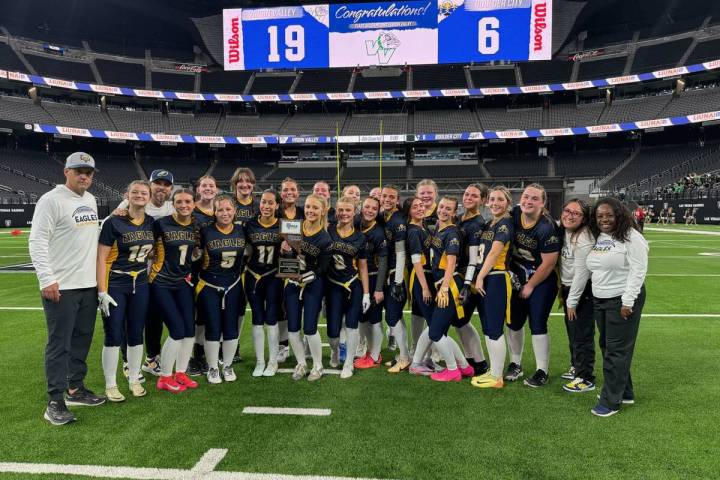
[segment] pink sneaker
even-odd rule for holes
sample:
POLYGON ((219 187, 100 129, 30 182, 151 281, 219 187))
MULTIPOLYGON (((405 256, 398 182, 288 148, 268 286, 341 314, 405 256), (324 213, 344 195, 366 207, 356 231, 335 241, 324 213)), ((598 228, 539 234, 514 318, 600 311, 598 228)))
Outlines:
POLYGON ((464 368, 460 368, 461 376, 464 377, 471 377, 475 376, 475 374, 473 366, 468 364, 468 366, 464 368))
POLYGON ((446 369, 440 372, 434 373, 430 375, 431 379, 436 381, 443 382, 457 382, 461 381, 462 376, 461 369, 457 368, 453 370, 446 369))

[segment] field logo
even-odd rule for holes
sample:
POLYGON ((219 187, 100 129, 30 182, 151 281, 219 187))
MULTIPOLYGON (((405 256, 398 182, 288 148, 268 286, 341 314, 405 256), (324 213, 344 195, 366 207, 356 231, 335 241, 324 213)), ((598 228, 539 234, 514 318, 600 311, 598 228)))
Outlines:
POLYGON ((388 64, 395 51, 401 44, 400 40, 392 33, 386 32, 380 32, 375 40, 365 40, 367 56, 377 56, 378 63, 382 65, 388 64))

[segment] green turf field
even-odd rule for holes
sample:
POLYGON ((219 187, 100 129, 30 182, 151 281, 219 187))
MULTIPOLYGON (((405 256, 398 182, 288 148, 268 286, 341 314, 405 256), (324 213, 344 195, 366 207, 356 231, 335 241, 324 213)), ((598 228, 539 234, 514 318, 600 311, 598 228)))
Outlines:
MULTIPOLYGON (((229 449, 216 471, 406 479, 555 478, 719 478, 720 424, 717 411, 720 388, 715 380, 720 357, 720 236, 669 232, 647 231, 651 261, 647 282, 648 298, 637 345, 633 371, 637 402, 609 419, 596 418, 588 412, 596 402, 595 393, 565 394, 559 374, 568 367, 567 341, 561 316, 551 317, 552 354, 550 383, 543 389, 532 389, 516 382, 497 392, 474 389, 469 383, 439 384, 406 374, 393 376, 380 370, 360 371, 348 381, 329 375, 317 383, 293 382, 287 373, 271 378, 251 379, 254 356, 247 325, 243 333, 242 351, 245 361, 236 366, 237 383, 208 386, 203 378, 199 389, 176 396, 154 391, 154 379, 148 379, 148 397, 94 408, 74 409, 79 421, 66 427, 53 427, 42 419, 46 399, 42 359, 46 334, 42 311, 9 309, 13 307, 39 307, 40 299, 33 273, 0 273, 0 351, 2 355, 0 410, 5 413, 0 440, 0 472, 4 462, 17 462, 191 469, 208 449, 229 449), (247 415, 241 413, 245 406, 329 408, 333 412, 327 417, 247 415)), ((0 234, 0 265, 27 263, 27 233, 15 238, 3 230, 0 234)), ((101 364, 102 324, 98 322, 89 364, 88 387, 103 391, 101 364)), ((534 368, 534 362, 528 333, 524 361, 526 374, 534 368)), ((687 230, 720 232, 719 227, 697 226, 687 230)), ((38 478, 87 478, 55 474, 38 478)), ((2 478, 28 478, 29 474, 16 473, 2 478)))

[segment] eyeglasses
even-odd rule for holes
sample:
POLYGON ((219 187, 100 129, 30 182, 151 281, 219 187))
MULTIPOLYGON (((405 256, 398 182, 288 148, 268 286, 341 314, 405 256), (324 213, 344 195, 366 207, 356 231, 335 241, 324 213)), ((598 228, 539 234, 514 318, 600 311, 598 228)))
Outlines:
POLYGON ((571 217, 576 218, 583 216, 583 213, 579 211, 574 211, 566 208, 564 209, 563 210, 563 214, 565 214, 571 217))

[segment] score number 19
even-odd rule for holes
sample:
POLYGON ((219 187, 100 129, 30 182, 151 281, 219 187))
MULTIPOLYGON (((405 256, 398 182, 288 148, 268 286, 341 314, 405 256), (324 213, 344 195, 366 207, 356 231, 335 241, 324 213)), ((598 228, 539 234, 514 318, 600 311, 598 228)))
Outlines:
MULTIPOLYGON (((295 62, 303 60, 305 56, 304 28, 300 25, 288 25, 284 31, 284 56, 287 61, 295 62)), ((269 46, 268 62, 276 63, 281 61, 278 43, 278 26, 268 26, 269 46)))

